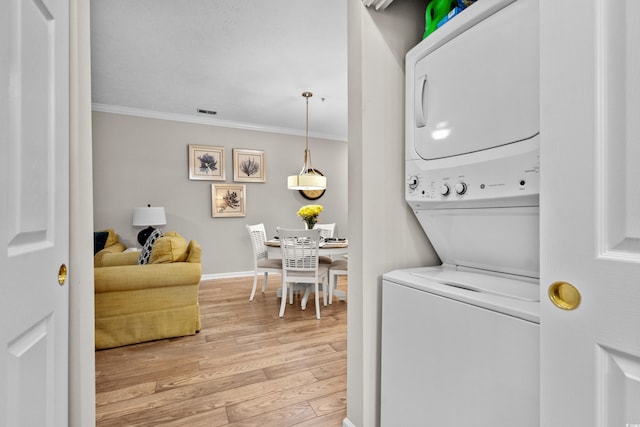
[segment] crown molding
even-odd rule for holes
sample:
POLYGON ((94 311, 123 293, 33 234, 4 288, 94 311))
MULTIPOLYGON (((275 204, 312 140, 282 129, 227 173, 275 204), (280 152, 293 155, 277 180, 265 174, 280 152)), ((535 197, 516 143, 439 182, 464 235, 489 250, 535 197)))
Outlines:
MULTIPOLYGON (((222 120, 213 118, 203 117, 197 117, 188 115, 155 111, 129 107, 116 106, 107 104, 96 103, 92 103, 92 111, 102 112, 140 117, 181 122, 200 124, 254 131, 299 136, 305 136, 305 132, 297 129, 275 127, 251 124, 247 123, 222 120)), ((346 142, 346 137, 319 133, 310 133, 310 137, 339 141, 346 142)))

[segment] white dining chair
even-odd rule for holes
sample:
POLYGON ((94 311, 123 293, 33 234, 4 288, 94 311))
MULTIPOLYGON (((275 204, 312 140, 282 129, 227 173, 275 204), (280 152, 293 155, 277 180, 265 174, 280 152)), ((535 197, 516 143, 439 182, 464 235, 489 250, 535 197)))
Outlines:
POLYGON ((332 304, 334 291, 336 290, 337 286, 337 282, 338 276, 348 276, 348 263, 347 259, 339 259, 332 262, 332 263, 329 267, 329 286, 328 299, 329 304, 332 304))
MULTIPOLYGON (((319 289, 317 284, 322 283, 323 294, 326 294, 327 288, 326 282, 328 270, 328 266, 319 262, 320 229, 306 230, 296 230, 277 228, 282 256, 282 296, 287 295, 287 288, 296 284, 306 284, 307 288, 301 302, 302 309, 306 309, 306 303, 313 284, 314 288, 316 312, 316 318, 320 319, 319 289)), ((282 297, 279 316, 283 318, 286 305, 286 298, 282 297)))
MULTIPOLYGON (((336 225, 336 223, 332 223, 324 224, 326 223, 319 224, 321 223, 316 223, 313 229, 317 229, 321 230, 321 237, 325 238, 330 238, 334 237, 336 225)), ((333 262, 333 258, 330 256, 320 256, 320 263, 329 265, 333 262)), ((307 224, 305 221, 305 229, 309 229, 307 224)), ((325 299, 326 301, 326 296, 325 299)))
MULTIPOLYGON (((335 233, 336 223, 316 223, 314 227, 314 229, 320 229, 321 231, 321 236, 324 238, 333 238, 335 233)), ((307 224, 305 221, 305 229, 307 229, 307 224)))
POLYGON ((250 301, 253 301, 256 292, 258 275, 260 272, 264 276, 262 288, 262 293, 265 293, 269 273, 275 273, 282 274, 282 259, 269 259, 265 243, 266 239, 266 233, 264 224, 260 223, 255 225, 245 225, 250 236, 253 250, 254 270, 254 277, 253 286, 250 297, 250 301))

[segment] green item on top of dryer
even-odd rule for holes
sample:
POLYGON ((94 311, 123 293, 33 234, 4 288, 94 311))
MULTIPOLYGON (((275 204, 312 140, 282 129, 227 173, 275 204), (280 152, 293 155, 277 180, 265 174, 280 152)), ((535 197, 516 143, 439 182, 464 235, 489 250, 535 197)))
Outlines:
POLYGON ((457 0, 431 0, 427 6, 425 14, 425 30, 423 36, 423 40, 434 31, 436 30, 438 24, 453 8, 457 6, 457 0))

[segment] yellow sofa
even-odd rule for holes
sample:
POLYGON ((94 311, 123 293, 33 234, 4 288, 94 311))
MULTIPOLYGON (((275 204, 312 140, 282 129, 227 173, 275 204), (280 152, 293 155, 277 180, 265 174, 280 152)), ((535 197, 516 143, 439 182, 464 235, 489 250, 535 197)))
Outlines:
POLYGON ((200 311, 198 301, 198 289, 201 276, 201 248, 197 241, 192 240, 187 244, 183 237, 174 232, 169 232, 157 240, 153 247, 149 264, 137 265, 139 252, 123 252, 125 246, 113 248, 109 245, 94 256, 95 314, 95 349, 102 349, 166 338, 195 334, 201 328, 200 311))

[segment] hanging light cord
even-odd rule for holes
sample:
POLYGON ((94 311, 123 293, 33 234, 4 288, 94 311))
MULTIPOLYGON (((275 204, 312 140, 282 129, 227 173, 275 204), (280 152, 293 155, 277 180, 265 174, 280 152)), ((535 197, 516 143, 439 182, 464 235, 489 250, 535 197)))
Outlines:
POLYGON ((310 174, 310 170, 314 172, 311 161, 311 154, 309 148, 309 142, 308 144, 309 138, 309 106, 308 108, 309 99, 313 94, 310 92, 305 92, 301 95, 306 98, 306 146, 304 154, 304 160, 303 167, 300 173, 302 175, 310 174))
POLYGON ((302 95, 306 100, 306 130, 305 139, 304 162, 300 173, 296 175, 288 176, 287 183, 288 188, 294 190, 322 190, 326 189, 326 178, 319 172, 312 168, 311 153, 309 147, 309 99, 312 95, 312 93, 307 91, 302 93, 302 95))

